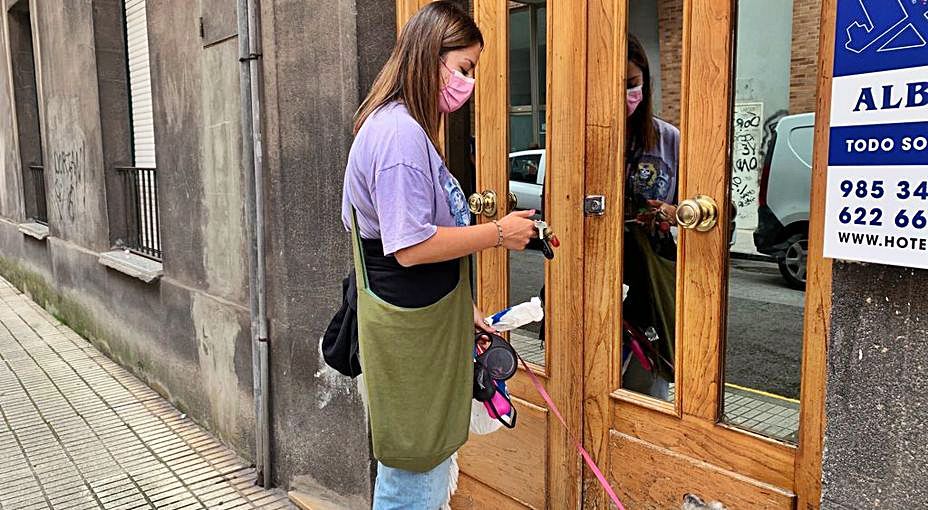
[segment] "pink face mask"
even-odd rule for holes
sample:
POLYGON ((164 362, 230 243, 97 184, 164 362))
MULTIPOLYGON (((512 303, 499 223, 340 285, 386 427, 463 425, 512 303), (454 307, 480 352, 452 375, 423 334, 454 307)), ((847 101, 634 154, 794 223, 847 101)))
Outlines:
POLYGON ((638 86, 627 90, 627 116, 630 117, 636 110, 639 105, 643 99, 643 85, 638 86))
POLYGON ((473 93, 475 85, 475 79, 467 77, 459 71, 452 71, 442 59, 442 63, 451 74, 447 84, 440 90, 439 97, 439 111, 443 113, 450 113, 459 109, 469 100, 473 93))

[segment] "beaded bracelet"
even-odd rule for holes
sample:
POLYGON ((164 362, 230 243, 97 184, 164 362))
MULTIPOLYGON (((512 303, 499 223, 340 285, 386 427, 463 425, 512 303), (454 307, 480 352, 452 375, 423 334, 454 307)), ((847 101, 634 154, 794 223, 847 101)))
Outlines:
POLYGON ((492 223, 496 225, 498 233, 498 240, 496 246, 497 247, 498 247, 502 246, 504 237, 503 234, 503 230, 501 226, 497 220, 492 220, 492 223))

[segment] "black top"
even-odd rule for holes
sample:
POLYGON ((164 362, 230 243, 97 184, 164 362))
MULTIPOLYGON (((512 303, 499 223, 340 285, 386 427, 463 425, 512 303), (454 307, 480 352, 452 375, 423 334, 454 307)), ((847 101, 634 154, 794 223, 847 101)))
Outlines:
MULTIPOLYGON (((421 308, 435 303, 455 289, 458 284, 460 271, 459 260, 405 267, 400 264, 394 256, 383 255, 382 241, 378 239, 362 239, 362 248, 367 269, 370 288, 378 297, 393 305, 408 308, 421 308)), ((349 294, 352 298, 352 306, 356 309, 356 291, 349 290, 349 294)), ((352 285, 354 282, 354 270, 351 274, 352 285)))

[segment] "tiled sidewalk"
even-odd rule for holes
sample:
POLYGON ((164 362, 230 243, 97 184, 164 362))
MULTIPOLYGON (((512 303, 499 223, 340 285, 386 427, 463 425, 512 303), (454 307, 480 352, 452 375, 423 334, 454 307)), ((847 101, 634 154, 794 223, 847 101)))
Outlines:
POLYGON ((294 509, 282 492, 265 490, 254 485, 255 472, 235 454, 124 369, 97 351, 94 347, 0 278, 0 482, 0 510, 63 509, 294 509))

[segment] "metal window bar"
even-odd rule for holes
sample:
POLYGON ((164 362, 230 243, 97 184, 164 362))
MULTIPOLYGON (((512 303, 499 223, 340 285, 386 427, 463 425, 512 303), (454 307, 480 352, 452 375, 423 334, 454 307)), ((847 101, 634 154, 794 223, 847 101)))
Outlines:
POLYGON ((33 184, 33 195, 35 207, 32 219, 36 222, 44 225, 48 225, 46 194, 44 172, 44 167, 41 165, 29 165, 33 184))
POLYGON ((126 210, 129 217, 129 229, 126 247, 131 251, 156 260, 162 260, 162 250, 160 232, 160 205, 158 193, 156 168, 118 167, 117 171, 123 175, 126 198, 126 210))

